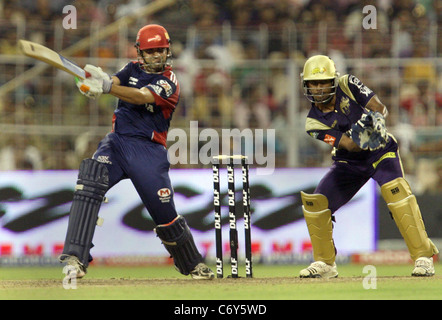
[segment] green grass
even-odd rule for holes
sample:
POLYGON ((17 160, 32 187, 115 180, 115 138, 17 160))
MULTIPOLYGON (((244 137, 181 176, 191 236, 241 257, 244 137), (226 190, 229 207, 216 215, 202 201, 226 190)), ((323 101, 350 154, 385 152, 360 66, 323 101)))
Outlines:
MULTIPOLYGON (((64 289, 62 282, 64 275, 61 268, 21 267, 0 269, 0 299, 27 300, 73 300, 77 299, 96 300, 205 300, 308 300, 332 299, 343 300, 349 299, 358 300, 366 299, 375 300, 391 299, 396 300, 423 299, 427 300, 442 299, 442 277, 438 275, 426 278, 416 278, 410 276, 413 265, 389 266, 376 266, 376 289, 364 289, 363 282, 368 273, 363 273, 363 266, 355 265, 342 265, 338 267, 339 279, 300 279, 296 276, 304 266, 299 265, 287 266, 255 265, 253 279, 215 279, 211 281, 196 281, 178 274, 172 266, 150 267, 107 267, 91 266, 85 278, 77 281, 77 289, 64 289)), ((437 264, 436 271, 440 270, 440 264, 437 264)), ((240 273, 245 272, 240 267, 240 273)), ((375 284, 370 280, 369 284, 375 284)))

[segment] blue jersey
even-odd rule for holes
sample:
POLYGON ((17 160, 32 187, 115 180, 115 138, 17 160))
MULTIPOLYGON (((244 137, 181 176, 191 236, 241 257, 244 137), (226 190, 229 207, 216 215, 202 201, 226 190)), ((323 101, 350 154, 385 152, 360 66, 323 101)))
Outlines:
POLYGON ((180 89, 178 82, 174 73, 168 67, 163 73, 155 74, 145 73, 140 67, 139 62, 130 62, 118 72, 114 76, 118 77, 122 86, 138 88, 145 87, 150 90, 155 98, 155 102, 151 104, 135 105, 119 99, 117 108, 113 117, 113 132, 123 135, 148 139, 152 141, 166 146, 167 134, 169 128, 173 113, 179 101, 180 89))

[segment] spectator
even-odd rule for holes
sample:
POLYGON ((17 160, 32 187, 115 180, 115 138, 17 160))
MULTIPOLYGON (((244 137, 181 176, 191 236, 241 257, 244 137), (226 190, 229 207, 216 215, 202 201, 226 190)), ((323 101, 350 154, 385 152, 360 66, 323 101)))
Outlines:
MULTIPOLYGON (((314 0, 282 0, 278 1, 258 0, 191 0, 179 2, 149 18, 162 21, 176 34, 180 34, 180 44, 175 37, 173 48, 184 47, 180 54, 174 49, 177 76, 187 84, 182 87, 181 105, 176 111, 185 113, 187 119, 205 119, 199 125, 228 124, 217 120, 226 118, 234 105, 229 99, 237 99, 240 106, 238 116, 235 120, 239 126, 269 126, 271 121, 283 127, 286 119, 286 105, 283 87, 287 72, 259 60, 278 56, 282 59, 321 50, 334 57, 337 63, 349 58, 409 57, 427 58, 441 55, 442 37, 437 37, 437 43, 432 43, 431 25, 442 21, 442 1, 432 1, 430 7, 420 1, 408 0, 386 0, 377 5, 377 30, 362 30, 361 25, 363 16, 361 7, 373 1, 340 0, 336 1, 314 0), (206 68, 195 58, 215 61, 216 69, 206 68), (196 38, 192 37, 189 27, 195 27, 196 38), (263 35, 267 27, 268 39, 263 35), (260 90, 252 90, 260 84, 260 90)), ((22 36, 54 48, 57 44, 65 48, 89 36, 92 23, 104 26, 152 1, 140 0, 37 0, 1 1, 0 26, 4 34, 0 41, 0 54, 16 54, 16 38, 22 36), (62 30, 65 34, 62 43, 55 43, 55 30, 61 31, 57 25, 63 17, 62 8, 66 5, 74 5, 78 12, 78 30, 62 30), (21 26, 25 26, 24 34, 17 34, 21 26)), ((362 69, 366 82, 385 89, 385 99, 391 96, 391 116, 387 121, 411 123, 414 127, 442 125, 441 91, 436 90, 435 85, 439 84, 436 65, 425 59, 401 69, 379 64, 375 59, 370 65, 365 58, 362 67, 353 63, 339 67, 343 74, 355 67, 362 69), (397 104, 396 90, 401 90, 400 104, 397 104), (394 70, 403 71, 399 80, 394 70)), ((63 81, 62 92, 54 90, 55 72, 49 68, 47 73, 40 74, 37 81, 31 81, 21 88, 24 94, 12 93, 10 102, 3 99, 0 103, 0 124, 30 123, 66 125, 103 126, 110 125, 109 114, 113 111, 104 108, 102 101, 94 102, 72 103, 80 98, 71 92, 73 83, 63 81), (62 94, 65 102, 61 107, 59 98, 62 94)), ((135 48, 131 45, 122 51, 128 41, 117 34, 95 44, 97 51, 86 50, 73 58, 82 65, 91 56, 108 59, 110 69, 115 69, 119 59, 135 48)), ((47 142, 43 147, 33 144, 40 150, 45 168, 68 168, 77 160, 60 161, 72 151, 73 142, 68 137, 68 142, 58 143, 59 151, 53 151, 53 143, 47 142)), ((1 64, 0 85, 5 83, 30 66, 18 66, 14 64, 1 64)), ((317 163, 321 153, 312 152, 301 156, 312 164, 317 163)), ((0 136, 0 142, 5 149, 5 138, 0 136)))
POLYGON ((437 179, 438 177, 437 183, 435 189, 436 192, 441 193, 442 191, 442 159, 438 159, 436 162, 436 169, 437 179))
POLYGON ((434 89, 434 84, 433 84, 427 80, 420 80, 415 84, 410 84, 406 87, 409 89, 403 93, 403 97, 401 101, 401 108, 407 111, 408 118, 411 124, 415 126, 422 126, 435 125, 437 111, 442 109, 442 95, 434 89))

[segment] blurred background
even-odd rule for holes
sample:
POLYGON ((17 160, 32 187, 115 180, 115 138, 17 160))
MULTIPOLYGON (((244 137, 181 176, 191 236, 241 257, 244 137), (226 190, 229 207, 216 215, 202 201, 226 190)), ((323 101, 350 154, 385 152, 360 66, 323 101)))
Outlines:
MULTIPOLYGON (((91 156, 102 137, 110 131, 112 116, 116 103, 116 99, 106 94, 96 101, 87 99, 79 93, 71 76, 19 55, 16 47, 17 39, 25 39, 41 43, 59 52, 65 50, 81 67, 88 63, 100 66, 111 75, 131 60, 136 60, 135 37, 139 28, 149 23, 159 23, 167 29, 171 37, 174 69, 181 83, 181 99, 170 127, 188 130, 190 121, 198 121, 199 129, 246 128, 276 129, 276 166, 289 168, 328 167, 331 163, 330 146, 310 138, 304 131, 305 118, 310 106, 302 94, 299 76, 306 58, 314 54, 327 54, 334 60, 341 75, 348 73, 354 74, 378 95, 390 112, 387 122, 389 130, 398 138, 406 176, 422 205, 428 207, 427 219, 440 238, 442 218, 442 1, 430 0, 327 1, 323 0, 199 0, 177 1, 153 14, 139 17, 131 21, 125 19, 155 1, 141 0, 1 0, 0 5, 0 171, 29 170, 77 170, 81 160, 91 156), (63 29, 63 7, 74 5, 77 13, 76 29, 63 29), (364 29, 362 22, 367 15, 362 12, 365 5, 375 5, 376 22, 375 29, 364 29), (110 35, 103 38, 99 35, 112 24, 116 26, 110 35), (7 87, 18 77, 18 86, 7 87)), ((178 164, 173 168, 199 168, 203 165, 178 164)), ((387 238, 399 236, 388 231, 387 238)), ((384 214, 382 220, 391 218, 384 214)))

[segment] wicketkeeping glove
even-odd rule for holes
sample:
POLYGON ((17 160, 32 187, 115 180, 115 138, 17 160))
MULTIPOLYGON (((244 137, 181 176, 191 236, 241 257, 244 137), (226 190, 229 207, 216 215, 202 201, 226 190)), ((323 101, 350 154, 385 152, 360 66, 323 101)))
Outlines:
POLYGON ((374 130, 374 132, 378 133, 385 142, 389 142, 389 138, 385 123, 385 119, 382 115, 381 113, 377 112, 370 111, 367 116, 372 118, 372 126, 374 130))
POLYGON ((380 148, 384 148, 389 140, 388 134, 385 125, 385 120, 383 116, 378 112, 371 111, 367 114, 363 114, 360 120, 357 121, 352 127, 349 133, 352 139, 361 149, 366 150, 374 151, 380 148))
POLYGON ((103 72, 101 68, 91 65, 87 64, 84 69, 87 75, 87 78, 83 80, 76 78, 76 84, 79 89, 81 93, 89 98, 95 99, 99 97, 103 93, 109 93, 112 85, 112 79, 107 73, 103 72))

